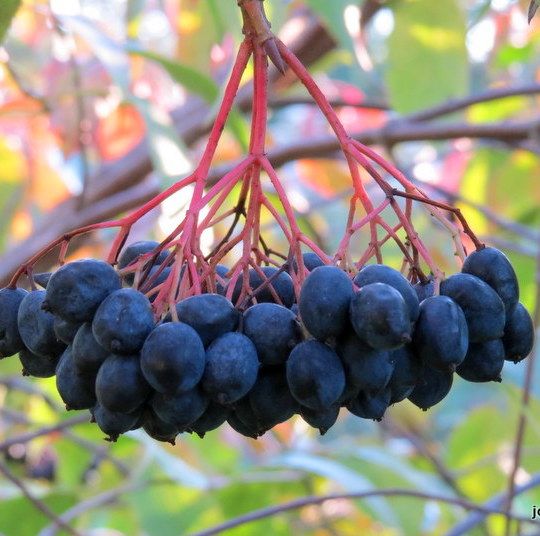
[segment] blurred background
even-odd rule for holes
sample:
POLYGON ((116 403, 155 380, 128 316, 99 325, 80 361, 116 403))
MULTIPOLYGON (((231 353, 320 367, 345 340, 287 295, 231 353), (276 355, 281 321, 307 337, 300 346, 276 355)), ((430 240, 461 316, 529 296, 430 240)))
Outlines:
MULTIPOLYGON (((250 511, 308 496, 400 488, 431 496, 418 498, 383 495, 360 500, 342 499, 283 512, 230 530, 234 535, 305 535, 538 534, 538 525, 506 523, 504 515, 471 514, 471 504, 505 511, 510 480, 515 482, 513 513, 529 519, 540 500, 540 371, 532 370, 531 400, 524 406, 524 377, 531 360, 505 366, 503 384, 466 384, 457 377, 451 394, 426 414, 407 402, 391 408, 380 424, 346 415, 322 438, 298 417, 277 427, 256 441, 245 439, 225 425, 201 439, 184 433, 175 447, 157 443, 134 431, 115 444, 106 444, 96 426, 63 410, 52 379, 31 381, 20 377, 20 364, 13 358, 0 362, 0 534, 7 536, 68 534, 66 522, 77 535, 191 535, 250 511), (454 497, 461 506, 439 498, 454 497)), ((74 228, 113 217, 133 209, 192 170, 200 156, 242 35, 240 14, 235 0, 8 0, 0 8, 0 218, 0 280, 5 284, 14 270, 54 238, 74 228)), ((459 206, 482 240, 505 251, 518 271, 522 301, 540 324, 540 17, 527 22, 529 0, 265 0, 272 27, 309 68, 351 134, 380 151, 436 199, 459 206)), ((352 182, 322 115, 290 73, 280 77, 273 71, 270 88, 269 151, 304 230, 328 253, 334 252, 344 229, 352 182)), ((223 136, 211 173, 215 178, 245 154, 250 135, 250 68, 223 136)), ((136 223, 129 241, 145 238, 162 239, 175 227, 191 192, 184 190, 136 223)), ((459 269, 449 235, 419 209, 413 222, 441 268, 449 275, 459 269)), ((102 230, 74 242, 69 257, 105 257, 115 232, 102 230)), ((400 268, 398 251, 389 248, 384 261, 400 268)), ((264 227, 277 245, 281 241, 270 218, 264 227)), ((37 269, 51 268, 56 258, 44 257, 37 269)), ((373 198, 383 195, 368 180, 367 190, 373 198)), ((211 245, 221 230, 205 237, 211 245)))

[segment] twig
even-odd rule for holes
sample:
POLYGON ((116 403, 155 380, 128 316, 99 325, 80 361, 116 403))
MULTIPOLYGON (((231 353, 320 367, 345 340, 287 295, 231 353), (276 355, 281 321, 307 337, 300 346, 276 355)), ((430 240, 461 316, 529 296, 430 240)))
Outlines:
POLYGON ((42 427, 32 432, 29 432, 12 437, 0 443, 0 452, 5 451, 14 445, 27 443, 36 438, 44 436, 70 428, 80 424, 89 422, 89 418, 88 414, 81 414, 69 419, 63 420, 56 424, 42 427))
MULTIPOLYGON (((323 496, 314 496, 306 497, 278 505, 260 509, 235 518, 217 526, 193 534, 190 536, 210 536, 256 521, 308 506, 321 504, 328 501, 350 499, 363 499, 373 497, 404 497, 439 502, 460 507, 467 510, 481 512, 486 516, 491 515, 505 515, 502 511, 494 507, 477 505, 461 499, 403 489, 394 488, 353 493, 335 494, 323 496)), ((515 515, 513 518, 520 521, 540 526, 540 521, 515 515)))
POLYGON ((81 534, 75 530, 60 518, 42 501, 33 496, 33 495, 24 483, 12 473, 4 463, 0 460, 0 471, 4 476, 8 480, 17 487, 28 501, 40 512, 57 526, 70 534, 74 536, 81 536, 81 534))

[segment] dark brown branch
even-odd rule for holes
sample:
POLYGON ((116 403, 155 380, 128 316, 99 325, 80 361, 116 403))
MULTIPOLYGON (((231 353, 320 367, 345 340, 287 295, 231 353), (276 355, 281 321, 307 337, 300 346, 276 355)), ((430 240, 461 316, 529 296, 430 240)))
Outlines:
POLYGON ((8 480, 19 489, 25 498, 40 512, 47 518, 52 521, 55 526, 57 526, 73 536, 81 536, 79 532, 76 531, 54 513, 45 503, 34 496, 23 482, 12 473, 4 463, 0 461, 0 471, 4 476, 8 480))
MULTIPOLYGON (((353 493, 336 494, 323 496, 312 496, 299 499, 278 505, 256 510, 209 529, 194 534, 191 536, 210 536, 224 532, 233 528, 308 506, 321 504, 328 501, 348 499, 364 499, 374 497, 400 497, 434 501, 457 506, 467 510, 481 512, 485 517, 489 515, 505 515, 502 511, 494 507, 477 505, 462 499, 437 495, 404 489, 384 489, 353 493)), ((516 515, 513 519, 540 526, 540 521, 516 515)))

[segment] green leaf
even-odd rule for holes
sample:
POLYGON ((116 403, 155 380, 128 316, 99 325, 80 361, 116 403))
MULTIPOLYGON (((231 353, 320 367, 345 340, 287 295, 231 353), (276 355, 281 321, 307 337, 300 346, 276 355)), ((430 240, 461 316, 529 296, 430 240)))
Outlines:
POLYGON ((394 9, 395 29, 389 40, 389 56, 386 77, 390 99, 393 108, 400 113, 412 112, 435 104, 447 99, 464 95, 468 86, 468 59, 465 41, 466 35, 466 26, 464 18, 455 0, 410 0, 397 3, 394 9))
POLYGON ((128 45, 126 48, 130 54, 140 56, 158 63, 163 67, 174 80, 183 86, 189 91, 198 94, 209 102, 213 102, 219 94, 219 89, 216 83, 210 78, 197 70, 153 52, 136 48, 128 45))
POLYGON ((0 4, 0 43, 2 42, 9 27, 13 18, 15 15, 21 3, 21 0, 3 0, 0 4))

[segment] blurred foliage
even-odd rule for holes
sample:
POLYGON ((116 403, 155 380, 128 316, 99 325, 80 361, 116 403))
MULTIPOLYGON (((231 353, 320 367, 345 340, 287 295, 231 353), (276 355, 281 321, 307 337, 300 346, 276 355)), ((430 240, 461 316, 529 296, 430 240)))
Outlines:
MULTIPOLYGON (((506 366, 504 385, 473 385, 458 380, 445 402, 424 414, 407 402, 391 409, 381 425, 343 416, 325 437, 319 437, 297 417, 257 441, 247 440, 226 427, 200 438, 183 435, 175 447, 156 444, 135 431, 111 446, 103 441, 95 426, 84 424, 7 449, 2 461, 53 513, 62 514, 81 534, 170 535, 190 534, 252 510, 308 495, 399 487, 481 503, 505 491, 511 469, 525 364, 506 366)), ((155 172, 162 188, 189 171, 201 154, 202 140, 188 144, 174 133, 172 112, 196 94, 215 110, 236 48, 242 37, 240 16, 234 0, 3 0, 0 4, 0 40, 11 23, 0 51, 0 250, 7 250, 40 230, 40 222, 61 202, 84 190, 100 165, 112 164, 143 142, 149 145, 155 172)), ((537 17, 527 26, 527 0, 413 0, 371 1, 266 0, 275 32, 302 32, 299 15, 311 9, 336 40, 336 48, 318 61, 312 69, 328 97, 346 102, 339 110, 341 120, 353 132, 388 125, 390 118, 492 88, 535 83, 540 75, 540 23, 537 17), (361 101, 385 101, 389 111, 357 107, 361 101), (374 14, 361 22, 361 12, 374 14)), ((487 140, 457 139, 446 141, 420 141, 379 148, 437 198, 455 200, 479 235, 509 253, 521 280, 522 300, 531 311, 537 304, 536 264, 540 220, 539 153, 487 140)), ((276 516, 232 530, 230 534, 398 535, 444 534, 466 516, 462 509, 439 502, 407 498, 379 497, 361 501, 340 500, 276 516)), ((343 229, 351 181, 342 162, 329 158, 304 159, 282 166, 280 173, 304 230, 333 252, 343 229)), ((18 360, 8 359, 0 367, 0 441, 66 419, 52 381, 21 380, 18 360)), ((304 91, 297 85, 276 85, 274 98, 289 98, 292 104, 275 109, 270 117, 270 144, 277 147, 327 134, 328 127, 313 106, 303 103, 304 91)), ((10 480, 0 479, 0 534, 11 536, 51 535, 58 532, 10 480)), ((475 124, 531 118, 538 110, 538 97, 520 96, 478 104, 451 116, 475 124)), ((540 473, 540 381, 535 381, 517 483, 522 485, 540 473)), ((450 274, 457 269, 450 237, 421 210, 414 221, 438 263, 450 274)), ((249 136, 249 114, 236 110, 215 159, 218 164, 240 158, 249 136)), ((186 199, 179 197, 136 226, 133 239, 149 236, 164 237, 173 226, 186 199)), ((107 232, 90 238, 74 255, 103 257, 111 236, 107 232)), ((515 511, 526 517, 540 501, 538 486, 516 498, 515 511)), ((504 534, 502 516, 491 516, 482 527, 466 534, 504 534)), ((399 252, 390 246, 385 251, 387 263, 398 263, 399 252)), ((359 254, 370 240, 365 235, 354 247, 359 254)), ((375 199, 381 195, 370 182, 367 189, 375 199)), ((273 233, 272 219, 267 214, 264 228, 273 233)), ((199 120, 202 125, 211 118, 211 111, 199 120)))

